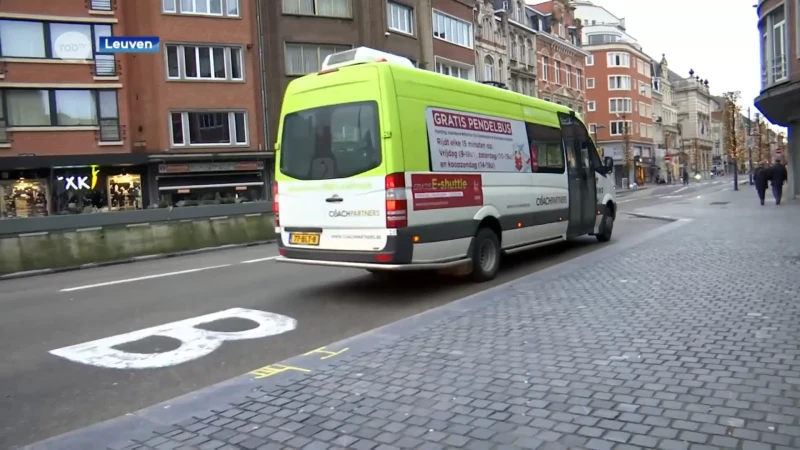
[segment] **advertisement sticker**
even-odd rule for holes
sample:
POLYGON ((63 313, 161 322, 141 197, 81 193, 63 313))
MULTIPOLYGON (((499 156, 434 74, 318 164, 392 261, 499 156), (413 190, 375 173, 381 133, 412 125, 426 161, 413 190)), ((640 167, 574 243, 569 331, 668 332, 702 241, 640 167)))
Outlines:
POLYGON ((463 171, 530 173, 531 169, 527 131, 523 121, 488 116, 439 108, 430 107, 425 111, 431 156, 431 170, 435 172, 465 172, 463 171))
POLYGON ((412 210, 425 210, 477 206, 483 205, 483 197, 481 175, 466 174, 454 175, 430 174, 411 174, 412 190, 412 210))

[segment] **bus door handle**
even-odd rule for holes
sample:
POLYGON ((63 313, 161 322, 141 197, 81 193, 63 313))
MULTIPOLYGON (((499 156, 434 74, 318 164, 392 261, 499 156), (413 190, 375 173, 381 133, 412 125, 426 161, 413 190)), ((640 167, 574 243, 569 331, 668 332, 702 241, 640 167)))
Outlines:
POLYGON ((326 198, 326 200, 325 201, 329 203, 339 203, 343 201, 343 199, 337 196, 333 196, 335 197, 326 198))

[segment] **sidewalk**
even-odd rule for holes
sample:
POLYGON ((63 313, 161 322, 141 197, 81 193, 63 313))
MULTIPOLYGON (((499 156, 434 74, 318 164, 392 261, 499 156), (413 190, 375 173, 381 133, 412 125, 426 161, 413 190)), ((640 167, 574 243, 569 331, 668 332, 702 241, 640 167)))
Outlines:
POLYGON ((268 366, 218 386, 40 444, 33 448, 128 449, 416 449, 635 449, 795 449, 800 447, 800 281, 800 204, 758 206, 755 193, 745 188, 641 210, 645 214, 693 218, 672 223, 639 238, 616 237, 619 243, 519 280, 276 365, 268 366))

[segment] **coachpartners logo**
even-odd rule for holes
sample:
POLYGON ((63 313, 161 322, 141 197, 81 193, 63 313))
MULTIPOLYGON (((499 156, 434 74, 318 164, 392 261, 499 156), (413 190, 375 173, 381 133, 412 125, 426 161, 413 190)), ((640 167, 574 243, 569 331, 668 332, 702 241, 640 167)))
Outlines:
POLYGON ((374 209, 341 210, 330 210, 328 214, 330 218, 339 218, 362 217, 378 217, 381 215, 380 210, 374 209))
POLYGON ((536 206, 542 206, 560 204, 568 204, 568 196, 558 196, 550 197, 542 196, 536 199, 536 206))

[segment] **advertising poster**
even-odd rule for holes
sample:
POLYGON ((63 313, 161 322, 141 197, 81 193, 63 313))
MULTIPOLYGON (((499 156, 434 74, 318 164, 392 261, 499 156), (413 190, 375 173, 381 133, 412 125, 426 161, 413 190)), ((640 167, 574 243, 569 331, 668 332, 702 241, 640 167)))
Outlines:
POLYGON ((477 206, 483 205, 483 196, 481 175, 475 174, 444 175, 440 174, 411 174, 412 192, 412 210, 425 210, 477 206))
POLYGON ((528 139, 525 123, 521 121, 450 110, 440 108, 430 107, 425 111, 431 156, 431 171, 436 172, 498 172, 531 173, 531 161, 528 145, 528 139))

